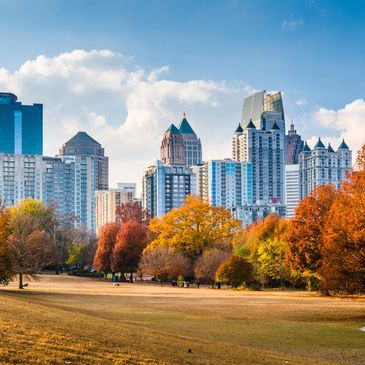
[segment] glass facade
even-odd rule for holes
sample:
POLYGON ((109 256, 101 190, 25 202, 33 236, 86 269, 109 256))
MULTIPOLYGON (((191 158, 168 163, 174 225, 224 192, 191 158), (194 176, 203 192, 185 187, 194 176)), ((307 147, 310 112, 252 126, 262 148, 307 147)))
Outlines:
POLYGON ((43 151, 43 104, 23 105, 17 101, 17 97, 15 95, 8 93, 0 93, 0 128, 1 132, 0 137, 0 153, 33 154, 42 155, 43 151))

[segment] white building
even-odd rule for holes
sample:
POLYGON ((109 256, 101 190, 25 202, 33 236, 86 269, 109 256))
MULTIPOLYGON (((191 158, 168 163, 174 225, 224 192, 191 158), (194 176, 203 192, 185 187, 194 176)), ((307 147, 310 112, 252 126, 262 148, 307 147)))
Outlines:
POLYGON ((334 151, 330 144, 326 149, 320 138, 312 151, 306 143, 299 157, 300 185, 300 194, 301 198, 309 194, 318 186, 325 185, 331 183, 337 188, 339 188, 342 181, 346 178, 346 174, 351 167, 352 161, 352 153, 344 140, 340 145, 337 151, 334 151))
POLYGON ((290 165, 285 165, 285 195, 286 215, 289 219, 295 216, 295 210, 300 200, 300 181, 299 164, 292 164, 290 165))
POLYGON ((135 202, 136 188, 136 183, 117 183, 117 187, 113 189, 97 191, 95 193, 95 225, 96 233, 99 234, 100 230, 105 224, 119 221, 116 213, 117 209, 123 204, 135 202))

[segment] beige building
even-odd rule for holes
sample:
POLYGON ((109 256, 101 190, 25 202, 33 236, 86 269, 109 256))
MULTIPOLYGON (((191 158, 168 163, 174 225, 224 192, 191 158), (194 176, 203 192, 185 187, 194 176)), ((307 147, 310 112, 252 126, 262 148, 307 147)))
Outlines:
POLYGON ((97 236, 99 234, 100 230, 105 223, 117 222, 116 209, 123 204, 136 201, 136 183, 118 183, 116 188, 102 191, 96 191, 95 196, 95 223, 97 236))
POLYGON ((161 160, 164 165, 186 165, 186 160, 184 142, 183 137, 180 133, 179 129, 173 124, 171 124, 167 131, 164 134, 163 139, 161 145, 160 152, 161 160))

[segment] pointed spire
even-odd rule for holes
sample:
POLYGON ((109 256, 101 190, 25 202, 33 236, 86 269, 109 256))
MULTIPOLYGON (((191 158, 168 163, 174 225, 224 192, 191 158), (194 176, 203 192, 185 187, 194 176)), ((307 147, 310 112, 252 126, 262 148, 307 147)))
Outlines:
POLYGON ((251 118, 247 126, 245 127, 248 129, 256 129, 256 127, 252 121, 252 120, 251 118))
POLYGON ((303 152, 311 152, 311 150, 306 141, 305 144, 303 148, 303 152))
POLYGON ((344 138, 338 149, 347 149, 348 151, 349 148, 345 142, 344 138))
POLYGON ((186 114, 184 111, 183 116, 183 118, 181 122, 180 121, 179 129, 180 133, 185 134, 195 134, 194 130, 192 128, 186 118, 186 114))
POLYGON ((333 151, 334 153, 334 151, 331 145, 330 144, 329 142, 327 149, 328 151, 332 153, 333 151))
POLYGON ((239 122, 237 129, 236 128, 235 133, 242 133, 243 131, 243 129, 240 123, 239 122))
POLYGON ((177 134, 181 132, 179 130, 172 122, 170 126, 166 131, 166 132, 170 132, 174 134, 177 134))
POLYGON ((274 124, 271 129, 272 130, 280 130, 280 128, 278 126, 276 122, 274 122, 274 124))
POLYGON ((318 140, 318 141, 314 148, 325 148, 325 147, 322 141, 321 140, 320 136, 318 140))

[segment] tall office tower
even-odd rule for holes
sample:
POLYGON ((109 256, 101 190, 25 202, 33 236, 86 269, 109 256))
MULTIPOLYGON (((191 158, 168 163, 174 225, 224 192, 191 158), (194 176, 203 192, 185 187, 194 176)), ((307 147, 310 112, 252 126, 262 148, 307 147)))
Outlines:
POLYGON ((43 155, 43 104, 24 105, 20 102, 17 102, 17 96, 10 93, 0 93, 0 153, 17 154, 34 154, 43 155))
POLYGON ((286 217, 290 218, 294 217, 296 208, 300 201, 300 181, 299 164, 289 164, 285 166, 285 199, 286 213, 286 217))
POLYGON ((251 120, 256 128, 256 129, 263 130, 270 130, 275 122, 279 128, 285 132, 285 122, 284 109, 282 99, 281 92, 270 95, 271 94, 266 95, 266 91, 260 91, 244 99, 241 124, 243 126, 247 125, 251 120))
POLYGON ((154 166, 150 166, 145 173, 143 179, 142 205, 152 217, 161 216, 168 212, 172 209, 181 207, 185 199, 189 195, 196 194, 196 176, 189 167, 176 165, 172 166, 164 165, 159 159, 154 166))
POLYGON ((185 149, 184 144, 184 140, 178 128, 173 124, 171 124, 164 134, 161 145, 160 152, 161 160, 164 165, 186 165, 185 149))
POLYGON ((352 154, 344 140, 343 141, 336 152, 333 149, 330 144, 326 149, 320 138, 312 151, 306 143, 299 157, 300 189, 300 194, 301 198, 311 193, 312 190, 319 186, 331 183, 337 188, 339 188, 342 181, 346 178, 346 174, 351 167, 352 161, 352 154))
POLYGON ((304 144, 303 140, 302 140, 300 135, 297 134, 297 132, 294 127, 294 123, 292 122, 289 129, 288 133, 285 137, 286 153, 286 165, 291 165, 300 163, 299 162, 299 155, 302 150, 303 150, 304 144))
POLYGON ((71 194, 73 195, 74 205, 74 214, 76 218, 76 227, 87 227, 91 232, 95 232, 95 190, 108 190, 108 157, 104 156, 104 148, 96 141, 84 132, 78 132, 74 137, 64 144, 60 150, 60 156, 63 162, 68 165, 70 183, 73 183, 71 194))
POLYGON ((122 204, 131 203, 135 201, 136 189, 136 183, 118 183, 116 188, 107 190, 96 191, 95 196, 95 223, 96 233, 99 234, 101 228, 107 223, 118 222, 118 216, 116 215, 116 211, 122 204))
POLYGON ((253 203, 257 205, 274 204, 284 204, 285 158, 285 126, 284 111, 281 93, 279 92, 272 95, 266 95, 266 91, 260 91, 245 99, 243 104, 242 121, 234 132, 232 139, 232 155, 234 160, 250 162, 252 164, 253 178, 253 203))
POLYGON ((184 112, 183 118, 179 126, 179 131, 183 139, 184 146, 185 150, 185 157, 186 165, 189 166, 198 165, 202 163, 202 147, 200 138, 198 138, 196 134, 190 125, 186 118, 186 114, 184 112))

